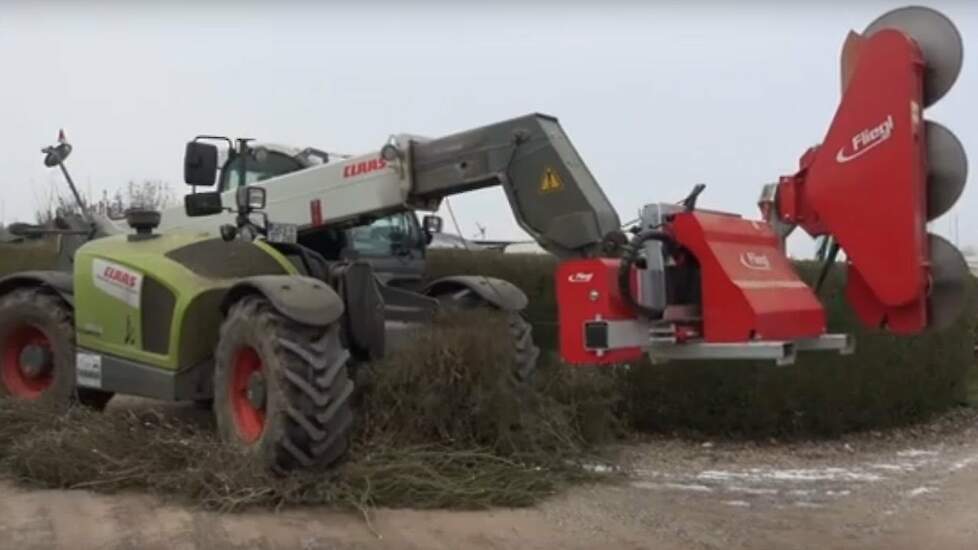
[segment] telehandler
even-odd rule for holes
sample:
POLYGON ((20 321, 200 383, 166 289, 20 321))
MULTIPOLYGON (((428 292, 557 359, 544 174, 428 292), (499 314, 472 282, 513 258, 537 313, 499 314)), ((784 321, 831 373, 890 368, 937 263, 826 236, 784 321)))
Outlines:
MULTIPOLYGON (((842 55, 842 100, 823 141, 803 154, 797 171, 762 189, 762 221, 698 208, 699 185, 682 202, 645 205, 632 234, 622 231, 619 217, 554 117, 534 114, 435 139, 396 134, 376 152, 280 174, 223 191, 196 191, 216 184, 219 149, 204 135, 186 145, 185 181, 196 188, 185 199, 183 213, 164 213, 166 231, 157 231, 159 213, 134 210, 128 214, 129 233, 89 240, 74 252, 72 271, 27 271, 0 280, 0 391, 13 397, 101 405, 115 392, 174 400, 212 399, 221 434, 273 469, 333 464, 346 450, 352 417, 349 360, 368 360, 383 352, 385 313, 404 296, 379 283, 370 264, 344 255, 340 231, 404 211, 434 211, 448 195, 496 185, 503 187, 517 221, 539 244, 562 259, 556 272, 561 357, 570 364, 626 364, 648 354, 653 360, 754 358, 789 364, 801 350, 852 350, 850 336, 826 334, 826 316, 814 290, 801 280, 784 252, 784 237, 798 225, 811 235, 832 237, 835 252, 844 251, 848 301, 864 324, 904 335, 942 329, 961 315, 968 271, 960 251, 941 237, 927 233, 926 223, 946 212, 962 194, 968 166, 962 145, 946 128, 923 118, 923 111, 949 91, 962 67, 962 41, 952 22, 932 9, 912 7, 893 10, 847 38, 842 55)), ((487 281, 453 287, 462 295, 507 303, 505 283, 487 281)), ((230 157, 243 155, 241 173, 262 154, 241 142, 229 144, 230 157)), ((520 292, 506 307, 518 311, 526 301, 520 292)))

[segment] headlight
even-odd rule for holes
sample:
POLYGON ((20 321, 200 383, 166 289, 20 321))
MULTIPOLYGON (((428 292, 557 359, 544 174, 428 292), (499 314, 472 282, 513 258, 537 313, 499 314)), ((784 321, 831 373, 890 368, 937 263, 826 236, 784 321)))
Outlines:
POLYGON ((263 187, 249 186, 239 187, 236 193, 236 201, 238 210, 247 212, 264 209, 266 204, 266 191, 263 187))
POLYGON ((266 204, 266 191, 264 188, 256 187, 248 187, 248 204, 250 209, 255 210, 264 208, 266 204))

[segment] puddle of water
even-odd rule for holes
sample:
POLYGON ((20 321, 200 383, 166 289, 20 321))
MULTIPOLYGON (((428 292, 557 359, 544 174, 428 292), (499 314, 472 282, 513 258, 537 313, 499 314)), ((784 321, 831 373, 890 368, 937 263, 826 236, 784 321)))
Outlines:
POLYGON ((978 461, 978 455, 972 456, 956 462, 950 466, 949 470, 953 472, 958 471, 973 464, 978 461))
POLYGON ((936 492, 933 488, 929 487, 918 487, 906 493, 911 498, 925 494, 936 492))
POLYGON ((776 489, 738 486, 731 485, 724 488, 727 492, 734 492, 755 495, 777 495, 780 491, 776 489))
POLYGON ((824 481, 852 481, 873 482, 883 480, 883 476, 873 473, 834 467, 813 469, 784 469, 786 470, 754 468, 746 471, 738 472, 719 470, 708 470, 700 472, 696 477, 703 480, 726 481, 740 480, 765 481, 805 482, 824 481))
POLYGON ((801 501, 797 501, 793 503, 794 506, 802 508, 821 508, 824 506, 816 503, 801 501))
POLYGON ((639 481, 631 482, 631 486, 642 489, 669 489, 694 492, 713 492, 713 489, 707 486, 698 484, 664 483, 658 483, 639 481))
POLYGON ((599 474, 615 472, 619 469, 615 466, 604 464, 585 464, 581 467, 586 471, 599 474))
POLYGON ((900 472, 911 472, 917 469, 916 465, 909 463, 892 464, 886 463, 869 464, 870 469, 871 468, 889 471, 900 472))
POLYGON ((896 454, 900 457, 910 458, 914 458, 924 456, 937 456, 940 451, 934 450, 907 449, 909 450, 900 451, 896 454))

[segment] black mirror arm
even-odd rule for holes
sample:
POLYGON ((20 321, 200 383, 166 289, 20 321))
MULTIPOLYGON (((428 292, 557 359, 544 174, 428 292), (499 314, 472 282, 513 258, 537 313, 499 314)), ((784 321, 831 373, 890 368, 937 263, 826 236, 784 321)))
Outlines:
MULTIPOLYGON (((255 232, 255 233, 266 237, 268 233, 268 216, 266 212, 262 211, 253 211, 238 210, 236 224, 238 228, 251 227, 255 232), (261 219, 261 225, 254 223, 251 218, 252 215, 258 215, 261 219)), ((236 212, 232 209, 228 208, 227 211, 232 212, 236 212)))

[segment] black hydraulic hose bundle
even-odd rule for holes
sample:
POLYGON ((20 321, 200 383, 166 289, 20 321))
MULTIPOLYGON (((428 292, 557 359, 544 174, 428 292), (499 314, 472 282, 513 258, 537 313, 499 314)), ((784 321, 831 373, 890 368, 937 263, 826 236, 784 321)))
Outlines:
MULTIPOLYGON (((618 272, 618 285, 619 291, 626 304, 634 310, 642 317, 651 320, 661 320, 665 311, 640 304, 632 292, 630 276, 632 267, 640 260, 640 254, 644 243, 650 240, 656 240, 661 242, 665 245, 675 245, 675 240, 667 233, 657 228, 662 226, 658 225, 651 228, 639 231, 624 245, 618 272)), ((695 210, 696 202, 699 196, 706 188, 705 184, 700 183, 695 185, 687 197, 680 203, 687 212, 695 210)))
POLYGON ((641 316, 650 320, 662 319, 664 311, 641 304, 633 294, 631 286, 631 269, 638 261, 644 243, 650 240, 655 240, 665 243, 673 243, 671 235, 658 229, 648 229, 637 233, 624 245, 618 272, 618 287, 623 300, 641 316))

